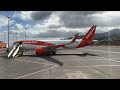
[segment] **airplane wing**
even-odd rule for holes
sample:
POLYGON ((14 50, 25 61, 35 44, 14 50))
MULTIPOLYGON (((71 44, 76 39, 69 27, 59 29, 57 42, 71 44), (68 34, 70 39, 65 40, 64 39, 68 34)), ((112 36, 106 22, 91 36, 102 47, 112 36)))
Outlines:
POLYGON ((77 35, 76 33, 70 42, 65 44, 54 45, 48 46, 50 47, 57 48, 64 47, 64 49, 66 45, 69 45, 75 42, 78 37, 79 33, 77 33, 77 35))

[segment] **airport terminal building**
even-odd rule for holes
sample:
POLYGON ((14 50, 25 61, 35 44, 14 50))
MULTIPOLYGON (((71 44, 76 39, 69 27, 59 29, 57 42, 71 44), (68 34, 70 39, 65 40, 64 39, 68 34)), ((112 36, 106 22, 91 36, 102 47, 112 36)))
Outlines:
POLYGON ((5 51, 7 48, 7 43, 5 43, 2 41, 0 41, 0 51, 5 51))

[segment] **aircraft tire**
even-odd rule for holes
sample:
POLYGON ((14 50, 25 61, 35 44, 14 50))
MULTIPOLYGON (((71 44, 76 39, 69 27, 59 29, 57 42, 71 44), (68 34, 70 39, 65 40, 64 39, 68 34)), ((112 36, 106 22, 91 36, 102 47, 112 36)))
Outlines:
POLYGON ((53 55, 57 54, 56 53, 56 51, 52 52, 53 55))

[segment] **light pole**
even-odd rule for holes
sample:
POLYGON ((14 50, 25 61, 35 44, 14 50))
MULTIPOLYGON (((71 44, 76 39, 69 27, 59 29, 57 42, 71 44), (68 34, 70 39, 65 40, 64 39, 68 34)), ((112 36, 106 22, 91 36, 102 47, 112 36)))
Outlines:
POLYGON ((5 42, 5 31, 4 33, 4 44, 5 42))
POLYGON ((26 29, 28 28, 25 28, 25 41, 26 39, 26 29))
MULTIPOLYGON (((17 32, 15 33, 16 37, 16 42, 17 40, 17 35, 18 33, 17 32)), ((19 30, 17 27, 15 28, 19 30)))
POLYGON ((17 32, 16 34, 16 42, 17 40, 17 32))
POLYGON ((8 47, 7 52, 9 52, 9 19, 12 18, 8 16, 7 19, 8 17, 8 47))
POLYGON ((15 39, 14 38, 14 32, 13 35, 13 43, 15 39))

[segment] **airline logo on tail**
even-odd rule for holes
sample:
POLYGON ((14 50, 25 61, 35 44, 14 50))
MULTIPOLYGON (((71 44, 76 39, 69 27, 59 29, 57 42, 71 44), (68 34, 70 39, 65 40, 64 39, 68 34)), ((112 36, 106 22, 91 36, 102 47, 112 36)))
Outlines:
POLYGON ((86 37, 87 40, 92 34, 93 33, 95 32, 95 28, 97 28, 93 26, 93 28, 91 28, 91 29, 87 36, 86 37))
POLYGON ((96 29, 96 25, 93 25, 86 35, 82 38, 82 40, 78 46, 76 47, 78 48, 86 46, 95 42, 94 41, 93 38, 94 40, 94 36, 96 29))

